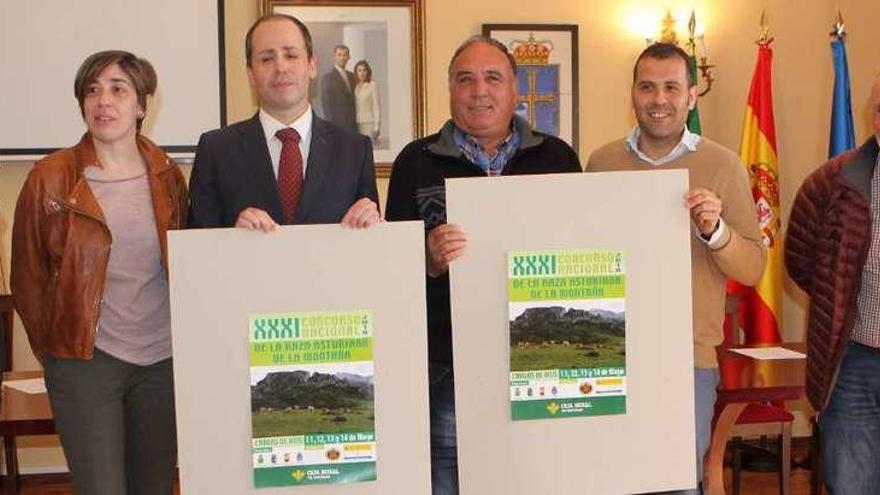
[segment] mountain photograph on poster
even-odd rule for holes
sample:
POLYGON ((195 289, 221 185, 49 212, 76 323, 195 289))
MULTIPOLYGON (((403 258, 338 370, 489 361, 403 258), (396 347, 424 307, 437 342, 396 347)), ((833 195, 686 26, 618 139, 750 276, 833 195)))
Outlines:
POLYGON ((355 432, 373 429, 374 419, 373 375, 343 372, 323 372, 306 369, 290 371, 276 371, 267 373, 251 385, 252 432, 253 438, 306 434, 320 432, 355 432))
POLYGON ((621 300, 619 307, 602 308, 611 301, 584 301, 576 307, 571 307, 571 301, 561 301, 557 303, 542 301, 518 303, 520 312, 510 312, 517 315, 510 320, 510 371, 577 368, 616 367, 625 367, 625 313, 621 300))

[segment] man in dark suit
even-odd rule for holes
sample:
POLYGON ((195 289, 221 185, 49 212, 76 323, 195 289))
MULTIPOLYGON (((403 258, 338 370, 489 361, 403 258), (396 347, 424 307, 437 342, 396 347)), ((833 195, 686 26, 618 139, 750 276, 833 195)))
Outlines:
POLYGON ((322 76, 320 85, 321 103, 323 111, 323 117, 344 129, 353 132, 357 132, 356 117, 356 110, 354 92, 356 81, 354 74, 345 68, 350 58, 350 52, 348 47, 344 45, 337 45, 334 50, 334 67, 322 76))
POLYGON ((249 81, 259 100, 260 110, 254 117, 227 127, 207 132, 200 138, 190 181, 190 199, 189 225, 196 227, 238 227, 271 231, 279 224, 340 222, 349 227, 366 227, 380 220, 371 144, 367 137, 341 130, 314 115, 307 98, 309 82, 316 77, 316 63, 308 30, 297 18, 272 13, 261 18, 248 31, 245 43, 249 81))

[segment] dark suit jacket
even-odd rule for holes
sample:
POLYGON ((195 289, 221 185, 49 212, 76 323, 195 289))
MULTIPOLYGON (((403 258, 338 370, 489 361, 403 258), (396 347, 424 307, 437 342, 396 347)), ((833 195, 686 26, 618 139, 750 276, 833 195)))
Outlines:
MULTIPOLYGON (((190 195, 189 226, 194 227, 233 227, 240 212, 250 206, 267 211, 278 224, 283 223, 282 209, 264 132, 258 114, 248 120, 205 133, 200 138, 190 179, 190 195)), ((368 197, 378 204, 371 142, 367 137, 343 131, 314 115, 309 154, 302 194, 293 224, 338 223, 352 204, 362 197, 368 197)))
POLYGON ((353 73, 346 70, 345 72, 349 82, 348 88, 339 72, 335 67, 322 76, 320 90, 323 118, 346 130, 357 133, 355 100, 353 92, 356 85, 356 80, 353 73))

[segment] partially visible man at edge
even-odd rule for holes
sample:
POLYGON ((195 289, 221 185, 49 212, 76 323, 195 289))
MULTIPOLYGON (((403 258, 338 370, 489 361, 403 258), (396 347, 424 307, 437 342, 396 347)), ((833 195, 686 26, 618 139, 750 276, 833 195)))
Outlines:
POLYGON ((316 62, 310 33, 302 22, 289 15, 271 14, 262 17, 253 24, 246 35, 245 48, 248 80, 259 101, 260 109, 251 119, 203 134, 199 142, 190 181, 191 199, 189 218, 191 227, 236 227, 273 231, 279 224, 322 223, 340 223, 350 227, 366 227, 380 220, 371 141, 364 136, 343 130, 314 115, 308 100, 309 83, 316 77, 316 62))
POLYGON ((818 414, 826 485, 833 495, 859 495, 876 494, 880 488, 880 152, 880 73, 874 79, 870 101, 874 133, 862 146, 839 155, 820 167, 807 178, 798 192, 791 211, 785 243, 785 263, 790 276, 810 297, 807 337, 808 346, 806 384, 808 398, 818 414))
POLYGON ((761 278, 766 262, 766 251, 758 226, 755 206, 746 172, 737 155, 707 138, 691 133, 686 126, 688 112, 696 104, 696 85, 688 69, 688 55, 675 44, 656 43, 645 49, 638 58, 633 71, 632 104, 638 124, 627 137, 605 145, 592 154, 586 166, 586 172, 688 169, 691 189, 684 199, 685 207, 689 210, 694 230, 691 241, 692 271, 696 442, 697 490, 679 493, 699 493, 703 472, 703 460, 709 445, 719 373, 715 347, 723 342, 723 322, 727 279, 731 278, 745 285, 754 285, 761 278))
POLYGON ((451 117, 437 133, 408 144, 395 160, 390 181, 386 216, 388 220, 420 220, 425 221, 431 428, 432 485, 434 495, 453 495, 458 493, 458 482, 448 269, 451 262, 463 255, 467 245, 467 235, 461 226, 446 223, 445 178, 569 172, 580 172, 581 168, 576 153, 561 140, 533 130, 527 122, 514 114, 517 91, 516 63, 503 44, 491 38, 475 36, 466 40, 453 54, 448 70, 451 117))

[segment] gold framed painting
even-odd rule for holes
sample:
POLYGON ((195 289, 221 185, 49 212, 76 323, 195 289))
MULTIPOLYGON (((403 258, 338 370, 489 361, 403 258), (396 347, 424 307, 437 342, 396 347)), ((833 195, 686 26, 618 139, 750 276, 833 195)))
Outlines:
POLYGON ((319 74, 310 87, 310 101, 316 114, 320 117, 368 136, 372 140, 377 177, 388 177, 393 160, 405 145, 425 134, 424 31, 424 0, 260 0, 261 14, 276 13, 291 15, 302 21, 311 33, 319 74), (350 107, 354 102, 355 124, 351 125, 351 117, 339 117, 336 109, 340 104, 350 107))

